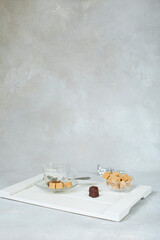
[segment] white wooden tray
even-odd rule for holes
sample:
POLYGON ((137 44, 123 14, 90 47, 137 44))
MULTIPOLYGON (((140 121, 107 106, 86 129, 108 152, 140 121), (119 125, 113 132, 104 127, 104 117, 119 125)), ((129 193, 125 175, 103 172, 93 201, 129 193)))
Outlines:
POLYGON ((150 186, 139 185, 129 192, 114 192, 108 189, 104 181, 96 184, 98 187, 100 196, 97 198, 92 198, 88 196, 88 190, 91 185, 85 184, 76 186, 76 187, 67 191, 58 193, 54 193, 40 188, 34 184, 42 178, 42 174, 26 180, 1 190, 0 193, 0 197, 13 200, 36 205, 60 210, 98 218, 115 221, 121 221, 129 212, 132 206, 134 206, 140 199, 145 198, 153 191, 150 186))

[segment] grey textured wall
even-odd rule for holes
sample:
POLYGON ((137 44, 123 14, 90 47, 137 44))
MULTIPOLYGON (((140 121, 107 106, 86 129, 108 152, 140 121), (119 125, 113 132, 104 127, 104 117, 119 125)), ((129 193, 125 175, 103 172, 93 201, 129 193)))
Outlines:
POLYGON ((27 169, 40 169, 40 164, 44 161, 52 160, 57 161, 68 161, 78 169, 89 169, 94 171, 99 162, 106 166, 125 169, 132 171, 139 169, 147 171, 160 169, 160 0, 154 0, 21 0, 0 0, 0 168, 4 170, 27 169))

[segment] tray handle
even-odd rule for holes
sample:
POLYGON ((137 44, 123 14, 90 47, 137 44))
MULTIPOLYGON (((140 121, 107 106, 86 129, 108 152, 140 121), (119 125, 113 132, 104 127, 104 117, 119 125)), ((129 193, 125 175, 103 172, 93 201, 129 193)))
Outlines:
POLYGON ((122 199, 112 206, 106 211, 105 210, 104 215, 108 215, 106 216, 110 218, 110 219, 114 221, 118 221, 118 222, 122 220, 129 212, 132 206, 134 206, 140 199, 145 198, 152 192, 152 190, 151 186, 140 185, 138 186, 130 192, 129 191, 128 196, 123 197, 122 199))
POLYGON ((35 185, 36 182, 43 178, 43 174, 40 174, 36 176, 20 182, 16 184, 10 186, 6 188, 0 190, 0 197, 5 197, 13 195, 19 192, 31 187, 35 185))

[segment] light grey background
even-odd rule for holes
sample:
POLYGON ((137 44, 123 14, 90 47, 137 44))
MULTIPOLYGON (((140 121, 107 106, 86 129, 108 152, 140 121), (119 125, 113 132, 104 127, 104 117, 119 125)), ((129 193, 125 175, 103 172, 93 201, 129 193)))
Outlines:
POLYGON ((160 0, 154 0, 44 0, 0 0, 0 168, 7 171, 35 170, 40 171, 40 164, 48 160, 69 162, 79 170, 88 169, 95 172, 98 163, 107 166, 135 171, 160 171, 160 0))
POLYGON ((84 172, 92 177, 91 172, 95 172, 98 163, 107 166, 124 169, 133 172, 137 184, 152 185, 153 193, 146 199, 139 202, 122 222, 116 223, 29 205, 17 202, 0 199, 0 227, 1 239, 13 240, 28 239, 49 240, 54 238, 59 240, 69 239, 130 240, 159 240, 160 210, 160 179, 160 68, 160 0, 0 0, 0 180, 0 189, 39 173, 43 162, 49 160, 70 162, 80 173, 84 172))

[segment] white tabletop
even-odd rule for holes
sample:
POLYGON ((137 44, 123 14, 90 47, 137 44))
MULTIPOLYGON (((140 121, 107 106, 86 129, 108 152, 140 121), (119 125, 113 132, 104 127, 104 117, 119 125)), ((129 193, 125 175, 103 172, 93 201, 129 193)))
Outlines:
MULTIPOLYGON (((140 201, 137 205, 132 208, 128 216, 118 223, 84 216, 69 213, 22 203, 4 199, 0 199, 0 239, 15 240, 24 239, 36 239, 40 240, 57 239, 99 239, 115 239, 144 240, 149 239, 160 240, 160 189, 159 185, 160 179, 158 173, 150 174, 135 173, 136 182, 139 184, 150 185, 153 187, 153 193, 145 199, 140 201)), ((0 171, 1 176, 0 187, 1 189, 17 182, 33 176, 39 173, 27 172, 23 173, 7 172, 0 171)), ((95 179, 99 176, 89 173, 89 175, 95 179)), ((83 173, 82 175, 87 174, 83 173)))

